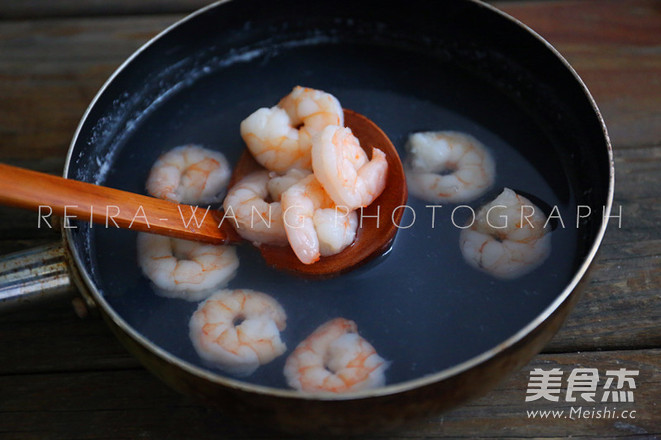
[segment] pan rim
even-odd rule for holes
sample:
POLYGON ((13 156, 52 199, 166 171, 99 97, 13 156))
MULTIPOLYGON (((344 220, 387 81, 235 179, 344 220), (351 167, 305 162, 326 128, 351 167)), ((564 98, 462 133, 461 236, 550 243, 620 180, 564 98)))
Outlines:
MULTIPOLYGON (((455 365, 432 374, 370 390, 352 392, 341 394, 322 394, 283 389, 253 384, 221 375, 196 366, 175 356, 148 340, 119 316, 100 293, 92 279, 74 243, 73 231, 69 228, 63 231, 65 242, 79 275, 93 299, 115 326, 144 348, 166 362, 198 378, 222 386, 245 392, 297 400, 336 401, 366 399, 397 394, 443 381, 476 367, 495 357, 524 339, 554 314, 573 293, 593 262, 604 237, 613 204, 615 172, 612 146, 603 117, 594 99, 582 79, 561 53, 540 35, 522 22, 497 8, 480 0, 463 0, 487 9, 521 28, 546 47, 569 72, 580 87, 592 108, 602 130, 609 163, 609 178, 607 195, 601 224, 585 258, 567 285, 551 304, 521 329, 489 350, 455 365)), ((80 120, 69 147, 64 166, 63 177, 68 178, 68 173, 73 157, 73 152, 85 122, 97 102, 117 76, 142 53, 153 44, 171 31, 198 16, 233 0, 218 0, 193 12, 172 24, 147 41, 129 56, 111 75, 102 86, 90 103, 80 120)))

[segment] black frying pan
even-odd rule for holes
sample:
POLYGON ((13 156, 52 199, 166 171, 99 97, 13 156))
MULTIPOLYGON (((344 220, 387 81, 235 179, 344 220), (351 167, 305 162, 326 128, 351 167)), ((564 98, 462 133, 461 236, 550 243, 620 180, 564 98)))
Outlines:
MULTIPOLYGON (((550 260, 533 272, 514 281, 498 281, 466 265, 458 249, 459 229, 452 224, 453 204, 437 209, 434 227, 426 203, 411 196, 403 224, 414 226, 400 231, 391 252, 357 271, 326 281, 304 280, 266 267, 255 249, 240 247, 241 269, 229 287, 262 290, 276 297, 288 312, 288 327, 283 336, 290 350, 319 324, 337 315, 355 320, 361 332, 391 364, 387 372, 387 386, 375 390, 338 396, 308 396, 288 389, 281 373, 285 355, 244 379, 230 377, 200 361, 188 339, 187 321, 198 304, 156 296, 137 266, 134 232, 81 226, 64 234, 81 287, 126 346, 151 370, 177 389, 199 396, 229 412, 288 429, 367 430, 447 408, 488 389, 506 373, 526 363, 552 337, 577 297, 576 293, 606 228, 600 212, 611 207, 613 183, 611 152, 605 128, 593 100, 576 74, 549 45, 518 22, 477 1, 356 1, 237 0, 213 4, 171 27, 135 54, 111 78, 88 109, 73 140, 64 173, 66 177, 142 193, 149 169, 161 152, 181 144, 195 143, 221 151, 235 164, 244 147, 238 131, 239 122, 257 108, 273 105, 296 84, 322 89, 336 95, 343 106, 368 116, 387 133, 403 157, 407 134, 421 130, 454 130, 468 132, 490 147, 498 166, 494 190, 470 205, 477 208, 506 186, 530 195, 547 207, 557 206, 567 227, 553 230, 550 260), (576 205, 589 205, 595 214, 576 227, 576 205)), ((455 212, 454 222, 462 224, 466 209, 455 212)))

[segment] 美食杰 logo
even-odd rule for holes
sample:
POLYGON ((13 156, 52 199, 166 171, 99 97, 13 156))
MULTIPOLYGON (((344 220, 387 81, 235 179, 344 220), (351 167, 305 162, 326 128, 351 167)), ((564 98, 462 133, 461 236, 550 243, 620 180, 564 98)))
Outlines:
POLYGON ((597 368, 574 368, 567 375, 560 367, 549 369, 535 368, 530 371, 528 384, 524 402, 546 401, 572 404, 568 406, 542 410, 536 409, 527 410, 528 418, 584 419, 607 418, 614 419, 635 419, 636 411, 632 407, 636 385, 635 379, 639 376, 639 370, 630 370, 623 368, 615 370, 606 370, 602 375, 597 368))

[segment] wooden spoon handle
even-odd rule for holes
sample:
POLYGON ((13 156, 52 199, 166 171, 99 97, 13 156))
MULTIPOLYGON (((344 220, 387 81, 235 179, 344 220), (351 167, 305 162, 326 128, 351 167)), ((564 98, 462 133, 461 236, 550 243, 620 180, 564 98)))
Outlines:
POLYGON ((217 244, 240 241, 240 237, 228 223, 231 219, 225 221, 219 226, 223 215, 216 210, 175 203, 155 198, 42 173, 2 164, 0 164, 0 204, 35 210, 44 216, 52 214, 89 223, 96 223, 106 227, 131 229, 179 238, 217 244))

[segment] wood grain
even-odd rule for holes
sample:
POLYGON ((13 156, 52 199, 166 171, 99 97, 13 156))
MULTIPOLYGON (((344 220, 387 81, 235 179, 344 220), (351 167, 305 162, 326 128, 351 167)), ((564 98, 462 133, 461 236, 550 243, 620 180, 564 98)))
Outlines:
MULTIPOLYGON (((622 229, 617 229, 617 223, 613 220, 596 263, 591 282, 566 324, 546 349, 555 352, 573 349, 587 350, 628 347, 633 340, 640 346, 661 346, 661 329, 658 325, 658 318, 661 314, 661 275, 659 261, 661 250, 661 230, 658 226, 661 215, 661 208, 657 202, 661 197, 661 186, 655 183, 661 174, 661 147, 635 149, 616 150, 616 166, 619 183, 616 192, 616 206, 622 206, 623 218, 622 229), (636 316, 635 320, 622 319, 623 316, 636 316)), ((0 216, 0 230, 5 230, 6 238, 20 230, 24 238, 56 238, 57 232, 50 230, 38 230, 40 234, 35 234, 36 217, 33 212, 10 210, 5 217, 0 216), (18 228, 19 223, 23 225, 23 229, 18 228)), ((25 353, 31 351, 30 333, 13 334, 11 329, 5 329, 3 333, 10 340, 20 341, 18 346, 23 348, 25 353)), ((49 329, 38 327, 31 331, 47 337, 49 329)), ((36 355, 43 350, 37 345, 34 349, 36 355)), ((63 319, 72 319, 73 315, 66 314, 63 319)), ((8 249, 18 250, 18 245, 8 249)), ((8 364, 0 359, 0 365, 8 364)), ((20 238, 13 235, 13 240, 20 238)))
MULTIPOLYGON (((138 2, 131 0, 77 0, 60 0, 56 1, 48 0, 23 0, 19 2, 14 0, 0 0, 0 19, 51 18, 78 17, 151 14, 162 13, 178 13, 185 14, 212 3, 214 0, 142 0, 138 2)), ((494 3, 500 6, 508 2, 520 2, 520 0, 503 0, 497 1, 485 0, 489 3, 494 3)))
MULTIPOLYGON (((587 438, 661 438, 658 397, 661 393, 661 328, 657 321, 661 315, 661 85, 661 9, 655 0, 609 0, 591 1, 551 0, 547 1, 498 1, 493 4, 518 18, 549 40, 574 66, 592 92, 606 119, 614 145, 617 177, 615 206, 623 206, 622 228, 612 222, 595 265, 591 283, 561 331, 533 362, 486 396, 449 413, 412 424, 397 432, 372 435, 379 439, 466 438, 556 438, 569 436, 587 438), (533 367, 548 368, 561 367, 566 374, 575 367, 641 369, 634 407, 638 412, 636 420, 572 420, 528 419, 525 410, 565 408, 550 402, 524 403, 528 374, 533 367)), ((239 426, 193 401, 171 391, 146 372, 127 354, 99 319, 79 320, 68 303, 10 313, 0 317, 0 439, 62 438, 115 439, 154 438, 284 438, 254 427, 239 426)), ((98 1, 0 0, 0 161, 60 175, 67 148, 79 119, 99 87, 120 63, 150 37, 205 1, 187 0, 98 1)), ((0 253, 40 244, 58 237, 53 230, 35 230, 36 216, 31 212, 0 208, 0 253)))
POLYGON ((48 18, 61 17, 86 17, 93 16, 154 14, 155 13, 187 13, 212 3, 212 0, 142 0, 138 1, 132 0, 85 0, 81 1, 71 0, 23 0, 19 1, 11 0, 1 0, 0 5, 0 19, 48 18))
MULTIPOLYGON (((512 376, 487 395, 462 407, 439 416, 413 423, 397 431, 359 437, 364 439, 483 438, 556 438, 568 436, 593 438, 597 431, 600 438, 639 436, 650 439, 661 434, 661 421, 658 417, 657 399, 661 380, 661 350, 608 352, 583 354, 541 355, 528 366, 512 376), (635 419, 611 419, 529 418, 526 411, 563 410, 567 416, 573 404, 565 402, 566 379, 563 383, 560 402, 543 400, 525 403, 530 371, 535 368, 562 370, 565 379, 577 366, 597 369, 600 376, 598 391, 604 388, 606 371, 616 369, 639 370, 633 403, 609 404, 608 408, 635 411, 635 419)), ((282 439, 288 437, 280 433, 266 432, 254 426, 239 425, 189 398, 175 394, 141 368, 103 371, 71 371, 54 374, 33 373, 14 376, 0 376, 0 389, 4 392, 0 404, 0 434, 8 438, 35 439, 39 438, 66 439, 80 438, 93 439, 177 438, 214 439, 218 438, 245 439, 249 438, 282 439)), ((580 398, 574 406, 586 409, 602 409, 605 404, 582 402, 580 398)))
MULTIPOLYGON (((618 181, 616 192, 616 206, 622 206, 623 212, 622 228, 613 220, 593 269, 592 280, 564 326, 545 349, 550 352, 628 348, 634 344, 638 347, 661 347, 661 327, 657 324, 661 311, 661 229, 659 225, 661 206, 658 202, 661 198, 661 147, 647 148, 616 150, 616 165, 618 181), (634 315, 635 319, 624 319, 634 315)), ((25 315, 28 320, 36 321, 29 332, 10 326, 2 327, 6 317, 0 316, 0 347, 15 340, 15 350, 0 350, 0 368, 25 368, 25 365, 17 364, 12 359, 26 357, 43 357, 44 367, 58 358, 66 356, 70 345, 54 351, 46 349, 50 345, 51 325, 41 325, 38 321, 38 314, 34 315, 28 310, 12 316, 25 315)), ((7 249, 12 251, 28 246, 36 239, 56 238, 57 232, 50 230, 35 230, 36 214, 27 211, 11 210, 6 217, 0 216, 0 234, 4 233, 7 249), (12 211, 18 218, 10 222, 12 211), (24 241, 14 242, 21 237, 24 241)), ((85 332, 84 323, 78 323, 72 312, 66 306, 57 318, 60 325, 73 330, 57 338, 66 342, 74 338, 75 332, 85 332)), ((86 353, 84 349, 74 361, 82 368, 96 368, 98 351, 86 353)), ((103 356, 114 357, 116 351, 103 356)), ((98 331, 102 331, 103 325, 99 323, 98 331)))
POLYGON ((0 22, 0 112, 0 162, 31 160, 37 158, 60 158, 64 160, 69 144, 81 117, 94 96, 109 76, 128 56, 152 36, 176 20, 177 16, 161 16, 154 17, 140 17, 108 19, 67 19, 51 21, 40 21, 0 22))
POLYGON ((525 23, 556 47, 575 69, 584 81, 602 112, 613 142, 618 147, 657 145, 661 143, 661 82, 658 75, 661 70, 661 53, 658 48, 661 37, 661 11, 657 0, 610 0, 584 1, 552 1, 541 3, 520 1, 516 2, 494 2, 495 6, 525 23))
POLYGON ((583 350, 627 348, 634 344, 639 347, 661 347, 661 326, 657 325, 661 313, 661 197, 661 147, 615 149, 616 186, 614 207, 616 212, 621 206, 622 218, 621 228, 615 218, 611 220, 604 241, 594 265, 591 282, 565 325, 547 347, 549 351, 583 350))
MULTIPOLYGON (((45 22, 0 23, 3 54, 0 60, 0 69, 14 73, 14 82, 0 81, 0 96, 12 95, 13 99, 0 106, 0 125, 10 117, 12 130, 1 131, 0 160, 57 173, 79 114, 71 110, 75 107, 81 114, 94 92, 94 81, 102 82, 113 67, 109 60, 118 63, 146 37, 172 21, 176 17, 132 17, 124 19, 82 19, 45 22), (43 97, 53 105, 45 108, 30 103, 40 100, 39 90, 46 83, 55 84, 74 106, 59 106, 49 93, 43 97), (70 132, 53 125, 52 113, 70 121, 70 132), (42 147, 34 139, 59 139, 55 144, 42 147), (63 76, 61 72, 81 70, 92 74, 63 76)), ((658 176, 661 169, 661 149, 653 146, 628 150, 621 147, 635 143, 635 137, 626 137, 615 149, 617 176, 616 204, 623 208, 623 228, 609 230, 590 286, 567 324, 549 346, 549 350, 560 351, 569 348, 622 347, 635 340, 646 346, 658 345, 660 329, 653 323, 660 314, 659 307, 658 259, 661 243, 658 222, 660 217, 658 176), (621 319, 621 312, 637 314, 638 319, 630 323, 621 319), (647 306, 639 308, 638 300, 647 306)), ((579 32, 568 24, 566 33, 556 31, 544 10, 567 12, 565 2, 547 2, 531 4, 524 2, 508 2, 501 7, 527 21, 539 20, 550 36, 569 48, 582 44, 599 46, 601 39, 595 42, 589 28, 591 20, 581 18, 584 29, 579 32)), ((52 230, 35 230, 36 217, 33 213, 3 208, 0 212, 0 237, 20 239, 56 237, 52 230)), ((645 30, 650 30, 649 2, 632 1, 615 9, 628 18, 618 28, 630 29, 629 21, 642 21, 645 30), (632 19, 632 11, 638 11, 642 18, 632 19)), ((608 7, 602 11, 592 4, 571 2, 578 17, 590 17, 601 25, 613 17, 608 7)), ((651 45, 654 41, 647 35, 637 37, 619 30, 616 37, 605 38, 607 47, 628 44, 651 45)), ((657 56, 654 52, 640 50, 636 53, 648 63, 657 56)), ((588 60, 601 53, 592 48, 586 55, 588 60)), ((634 128, 648 127, 644 120, 634 128)), ((653 83, 650 96, 656 96, 653 83)))
MULTIPOLYGON (((0 145, 0 160, 64 154, 78 121, 97 90, 116 67, 147 39, 178 19, 182 15, 83 19, 36 20, 0 22, 0 103, 0 132, 3 136, 0 145)), ((607 1, 608 7, 602 7, 603 2, 495 2, 496 6, 520 19, 544 36, 564 54, 582 76, 602 110, 615 145, 619 147, 661 144, 661 82, 657 80, 661 62, 657 44, 661 39, 660 13, 653 0, 607 1)), ((3 4, 24 4, 4 0, 3 4)))

